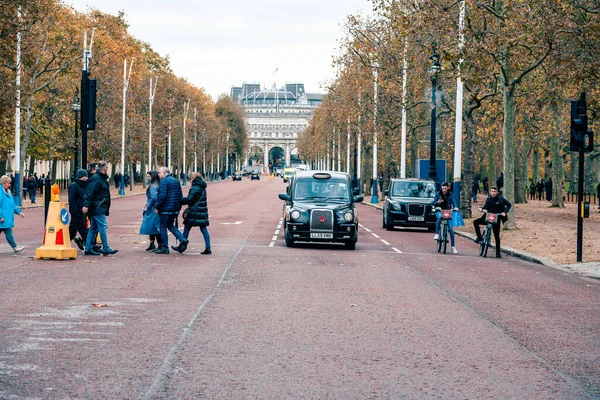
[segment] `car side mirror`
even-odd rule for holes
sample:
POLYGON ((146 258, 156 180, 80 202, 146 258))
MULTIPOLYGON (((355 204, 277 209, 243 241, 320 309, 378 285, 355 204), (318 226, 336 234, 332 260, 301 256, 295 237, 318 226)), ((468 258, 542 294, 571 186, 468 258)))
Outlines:
POLYGON ((353 191, 353 195, 359 195, 360 193, 360 189, 358 188, 354 188, 353 191))
POLYGON ((291 201, 291 197, 287 194, 286 193, 283 193, 279 194, 279 199, 285 201, 291 201))
POLYGON ((358 195, 354 196, 354 202, 357 203, 362 202, 364 199, 365 198, 361 195, 358 195))
POLYGON ((385 190, 384 192, 385 196, 388 196, 388 198, 390 193, 389 190, 385 190))

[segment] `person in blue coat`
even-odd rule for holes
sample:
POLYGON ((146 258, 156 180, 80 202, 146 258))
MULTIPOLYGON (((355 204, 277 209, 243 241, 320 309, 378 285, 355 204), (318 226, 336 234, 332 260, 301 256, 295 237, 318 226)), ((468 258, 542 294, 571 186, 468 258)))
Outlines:
POLYGON ((150 244, 146 251, 153 251, 161 247, 160 228, 160 218, 155 209, 157 201, 160 179, 157 171, 151 171, 147 173, 147 182, 148 186, 146 192, 146 203, 143 210, 143 220, 140 229, 140 234, 149 235, 150 244), (158 246, 154 243, 157 242, 158 246))
POLYGON ((24 219, 24 215, 14 202, 10 188, 11 184, 11 180, 9 176, 3 175, 5 176, 0 177, 0 184, 2 187, 2 191, 0 194, 0 232, 4 233, 8 242, 11 246, 15 254, 24 251, 24 246, 18 246, 14 238, 12 230, 14 223, 14 214, 18 215, 24 219))
POLYGON ((153 252, 157 254, 169 254, 168 239, 168 235, 167 230, 171 232, 181 244, 180 248, 182 252, 186 249, 189 242, 175 226, 181 206, 182 191, 180 182, 171 175, 169 168, 160 166, 159 171, 160 183, 158 193, 156 208, 156 212, 160 217, 160 226, 161 246, 153 252))

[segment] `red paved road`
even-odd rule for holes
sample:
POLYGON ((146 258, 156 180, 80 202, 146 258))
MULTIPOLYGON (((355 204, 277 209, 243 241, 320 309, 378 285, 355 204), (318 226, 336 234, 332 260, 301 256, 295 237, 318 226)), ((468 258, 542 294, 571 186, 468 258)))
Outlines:
POLYGON ((81 257, 74 261, 38 261, 30 259, 42 239, 42 209, 28 210, 26 220, 17 220, 16 239, 28 249, 14 257, 5 241, 0 243, 0 398, 422 398, 600 398, 600 282, 507 257, 500 260, 478 258, 474 244, 457 237, 460 255, 438 255, 431 234, 419 231, 386 231, 381 228, 381 212, 365 205, 359 207, 362 228, 357 250, 309 245, 286 249, 280 232, 281 204, 276 195, 286 187, 278 180, 209 183, 210 230, 214 255, 199 255, 204 248, 200 231, 192 231, 192 242, 186 254, 161 256, 144 253, 145 239, 137 234, 144 197, 131 196, 114 201, 109 220, 109 239, 119 253, 113 257, 81 257), (91 303, 106 304, 110 307, 91 307, 91 303))

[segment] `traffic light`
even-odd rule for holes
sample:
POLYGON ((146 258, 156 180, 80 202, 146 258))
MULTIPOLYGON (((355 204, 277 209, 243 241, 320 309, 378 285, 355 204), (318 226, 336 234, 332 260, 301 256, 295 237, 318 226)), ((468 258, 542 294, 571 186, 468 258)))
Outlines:
POLYGON ((81 126, 82 130, 94 130, 96 122, 96 103, 97 81, 94 79, 89 79, 89 74, 87 71, 83 71, 82 78, 82 89, 81 112, 81 126))
POLYGON ((585 93, 581 93, 578 101, 571 101, 571 122, 570 145, 570 151, 578 151, 581 149, 586 152, 590 152, 593 151, 593 132, 588 131, 587 105, 585 97, 585 93))

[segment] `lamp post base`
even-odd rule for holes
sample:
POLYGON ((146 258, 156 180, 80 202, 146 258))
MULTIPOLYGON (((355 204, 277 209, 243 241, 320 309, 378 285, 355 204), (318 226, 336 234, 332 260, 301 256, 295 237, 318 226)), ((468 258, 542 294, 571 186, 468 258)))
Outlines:
POLYGON ((375 204, 379 203, 378 192, 378 186, 377 188, 378 183, 376 179, 372 179, 372 193, 371 204, 375 204))
POLYGON ((121 196, 125 196, 125 192, 124 187, 125 186, 124 181, 124 174, 121 178, 120 187, 119 185, 119 190, 118 194, 121 196))

